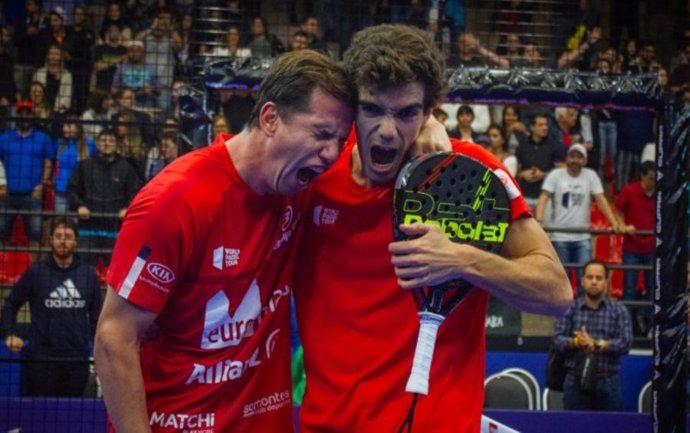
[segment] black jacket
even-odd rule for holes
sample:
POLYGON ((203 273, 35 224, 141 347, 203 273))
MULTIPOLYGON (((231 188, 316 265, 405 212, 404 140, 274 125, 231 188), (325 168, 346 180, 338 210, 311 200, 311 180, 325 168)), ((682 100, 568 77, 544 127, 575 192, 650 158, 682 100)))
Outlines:
POLYGON ((67 268, 59 268, 51 255, 46 258, 31 265, 22 275, 6 299, 2 311, 2 324, 5 335, 17 334, 17 314, 21 306, 28 301, 31 313, 28 344, 25 350, 27 356, 36 358, 41 357, 83 358, 89 357, 89 342, 93 337, 101 304, 100 288, 98 278, 93 267, 75 257, 73 263, 67 268))

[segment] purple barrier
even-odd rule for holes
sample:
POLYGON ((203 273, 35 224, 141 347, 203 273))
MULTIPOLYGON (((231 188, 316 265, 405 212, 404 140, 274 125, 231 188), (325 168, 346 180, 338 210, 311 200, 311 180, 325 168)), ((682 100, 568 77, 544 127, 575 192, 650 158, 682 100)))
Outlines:
POLYGON ((579 412, 535 411, 491 410, 486 409, 484 414, 522 433, 551 433, 555 432, 562 433, 609 433, 614 432, 637 433, 648 433, 652 431, 652 420, 650 414, 638 414, 618 412, 579 412))
POLYGON ((103 400, 99 399, 65 398, 28 398, 0 397, 0 433, 16 432, 27 433, 106 433, 106 423, 105 406, 103 400))

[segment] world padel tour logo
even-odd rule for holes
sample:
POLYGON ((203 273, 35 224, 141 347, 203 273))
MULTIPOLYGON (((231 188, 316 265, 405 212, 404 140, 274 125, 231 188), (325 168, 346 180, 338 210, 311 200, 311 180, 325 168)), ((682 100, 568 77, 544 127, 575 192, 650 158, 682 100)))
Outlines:
POLYGON ((274 313, 283 298, 289 297, 290 291, 290 286, 274 290, 266 305, 262 306, 259 287, 255 279, 232 315, 230 302, 224 291, 220 290, 207 301, 200 348, 205 349, 216 349, 234 346, 238 345, 242 339, 252 336, 257 328, 267 315, 274 313))

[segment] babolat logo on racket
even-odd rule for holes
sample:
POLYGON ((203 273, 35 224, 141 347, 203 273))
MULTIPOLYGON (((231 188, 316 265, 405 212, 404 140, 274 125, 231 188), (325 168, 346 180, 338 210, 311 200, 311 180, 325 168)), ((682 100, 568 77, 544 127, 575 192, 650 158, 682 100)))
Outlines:
POLYGON ((412 162, 403 169, 396 185, 395 198, 396 211, 398 220, 407 224, 419 222, 438 225, 448 238, 455 241, 483 244, 502 244, 509 226, 509 200, 504 184, 488 167, 469 157, 457 154, 442 153, 423 158, 412 162))

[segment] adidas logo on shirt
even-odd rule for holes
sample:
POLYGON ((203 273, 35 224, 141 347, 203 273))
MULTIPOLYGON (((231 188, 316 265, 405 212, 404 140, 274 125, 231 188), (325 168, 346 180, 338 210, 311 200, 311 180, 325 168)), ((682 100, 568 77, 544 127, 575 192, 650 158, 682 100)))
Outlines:
POLYGON ((86 304, 86 300, 83 300, 79 292, 71 279, 68 278, 60 285, 50 293, 48 298, 44 301, 46 308, 52 308, 71 309, 84 308, 86 304))

